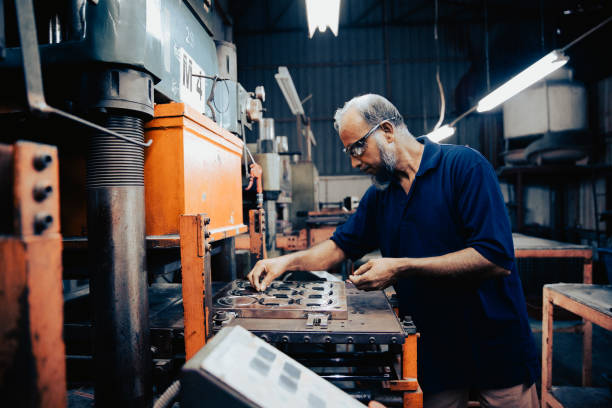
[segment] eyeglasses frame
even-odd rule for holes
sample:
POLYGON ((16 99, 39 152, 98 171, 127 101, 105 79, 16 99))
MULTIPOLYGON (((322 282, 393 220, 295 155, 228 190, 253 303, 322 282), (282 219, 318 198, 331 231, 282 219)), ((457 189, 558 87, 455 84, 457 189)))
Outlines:
POLYGON ((342 149, 343 153, 344 153, 356 158, 362 156, 365 151, 365 147, 367 146, 365 142, 369 136, 373 134, 384 122, 389 122, 395 118, 389 118, 381 121, 370 129, 365 135, 356 141, 348 145, 342 149), (364 149, 361 154, 354 154, 352 151, 355 146, 360 143, 364 143, 363 144, 364 149))

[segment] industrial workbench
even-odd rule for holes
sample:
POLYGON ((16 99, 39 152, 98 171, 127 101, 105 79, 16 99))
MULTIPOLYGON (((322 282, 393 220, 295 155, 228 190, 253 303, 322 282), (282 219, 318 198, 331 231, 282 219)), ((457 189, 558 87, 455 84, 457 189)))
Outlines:
POLYGON ((562 408, 577 407, 607 407, 612 406, 612 393, 608 389, 591 387, 591 346, 592 338, 583 332, 583 368, 582 377, 583 387, 552 387, 553 330, 553 310, 554 306, 560 307, 580 316, 589 324, 594 323, 605 329, 612 331, 612 285, 604 285, 574 284, 558 283, 546 285, 543 290, 543 307, 544 311, 542 324, 543 328, 542 343, 542 407, 562 408))
POLYGON ((562 242, 534 237, 518 233, 512 233, 515 252, 515 256, 517 260, 523 258, 583 258, 583 270, 582 283, 592 283, 592 271, 593 249, 589 246, 562 242))

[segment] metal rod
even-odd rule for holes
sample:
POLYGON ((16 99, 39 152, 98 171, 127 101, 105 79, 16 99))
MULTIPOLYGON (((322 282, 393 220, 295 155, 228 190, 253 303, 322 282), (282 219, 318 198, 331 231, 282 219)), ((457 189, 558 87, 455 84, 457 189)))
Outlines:
POLYGON ((486 75, 487 93, 490 89, 490 68, 489 45, 489 37, 488 14, 488 0, 484 0, 484 23, 485 39, 484 37, 485 45, 485 69, 486 75))
POLYGON ((588 36, 602 27, 611 21, 612 21, 612 16, 611 16, 606 19, 586 32, 569 43, 562 48, 561 47, 561 51, 565 51, 588 36))
POLYGON ((124 141, 135 145, 144 147, 148 147, 152 144, 153 140, 149 139, 146 143, 136 141, 111 130, 97 124, 71 114, 58 109, 47 105, 47 108, 45 112, 55 114, 62 117, 69 119, 91 128, 107 134, 111 135, 124 141))
POLYGON ((453 127, 455 124, 466 116, 473 112, 477 109, 477 105, 474 106, 460 115, 451 122, 450 122, 449 126, 453 127))
MULTIPOLYGON (((151 359, 149 343, 148 301, 145 250, 144 149, 140 146, 126 143, 103 132, 91 134, 87 168, 88 218, 88 246, 90 257, 91 278, 90 283, 93 299, 94 325, 95 396, 96 406, 121 406, 146 407, 151 400, 151 359)), ((102 118, 104 125, 137 140, 144 139, 144 120, 138 117, 123 115, 109 115, 102 118)))
POLYGON ((383 47, 384 53, 385 75, 386 95, 385 95, 388 99, 392 99, 392 85, 391 81, 390 60, 389 40, 388 29, 388 25, 387 23, 388 17, 386 0, 382 0, 383 24, 383 47))

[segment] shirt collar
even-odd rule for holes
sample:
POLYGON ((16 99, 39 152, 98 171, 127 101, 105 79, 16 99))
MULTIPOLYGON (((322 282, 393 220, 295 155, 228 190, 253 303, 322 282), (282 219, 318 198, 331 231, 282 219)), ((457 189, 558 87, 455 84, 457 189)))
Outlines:
POLYGON ((428 171, 437 167, 440 161, 441 157, 441 146, 437 143, 431 141, 425 136, 421 136, 416 138, 417 142, 424 144, 424 149, 420 164, 416 176, 420 176, 424 174, 428 171))

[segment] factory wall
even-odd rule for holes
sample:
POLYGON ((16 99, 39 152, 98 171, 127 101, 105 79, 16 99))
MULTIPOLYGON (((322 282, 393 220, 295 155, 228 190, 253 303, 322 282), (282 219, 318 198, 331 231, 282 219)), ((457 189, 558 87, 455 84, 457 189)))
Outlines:
MULTIPOLYGON (((343 175, 356 173, 341 151, 341 145, 333 126, 333 112, 350 98, 363 93, 377 93, 387 96, 398 108, 403 115, 410 130, 415 136, 430 132, 438 119, 440 104, 440 97, 435 79, 436 65, 436 52, 432 25, 417 25, 408 27, 396 26, 388 27, 388 52, 386 56, 383 27, 344 28, 336 38, 331 32, 316 33, 313 39, 309 39, 306 32, 300 31, 262 33, 250 32, 244 34, 236 33, 239 80, 248 90, 263 83, 267 93, 265 116, 274 118, 276 122, 276 134, 289 136, 290 150, 298 149, 295 119, 291 114, 274 77, 279 65, 287 65, 301 99, 312 94, 312 98, 303 105, 312 122, 312 129, 318 144, 313 150, 313 159, 321 175, 343 175)), ((477 24, 467 25, 454 24, 440 26, 440 74, 446 96, 446 118, 452 118, 460 114, 455 105, 455 88, 471 66, 468 54, 468 38, 483 28, 477 24)), ((459 123, 456 135, 448 142, 469 145, 488 155, 484 123, 490 115, 473 115, 459 123)), ((256 137, 257 132, 251 132, 251 140, 256 137)))
POLYGON ((334 203, 343 201, 345 197, 349 196, 361 198, 366 191, 372 184, 370 176, 354 175, 346 175, 344 176, 321 176, 319 179, 319 201, 325 203, 334 203))

